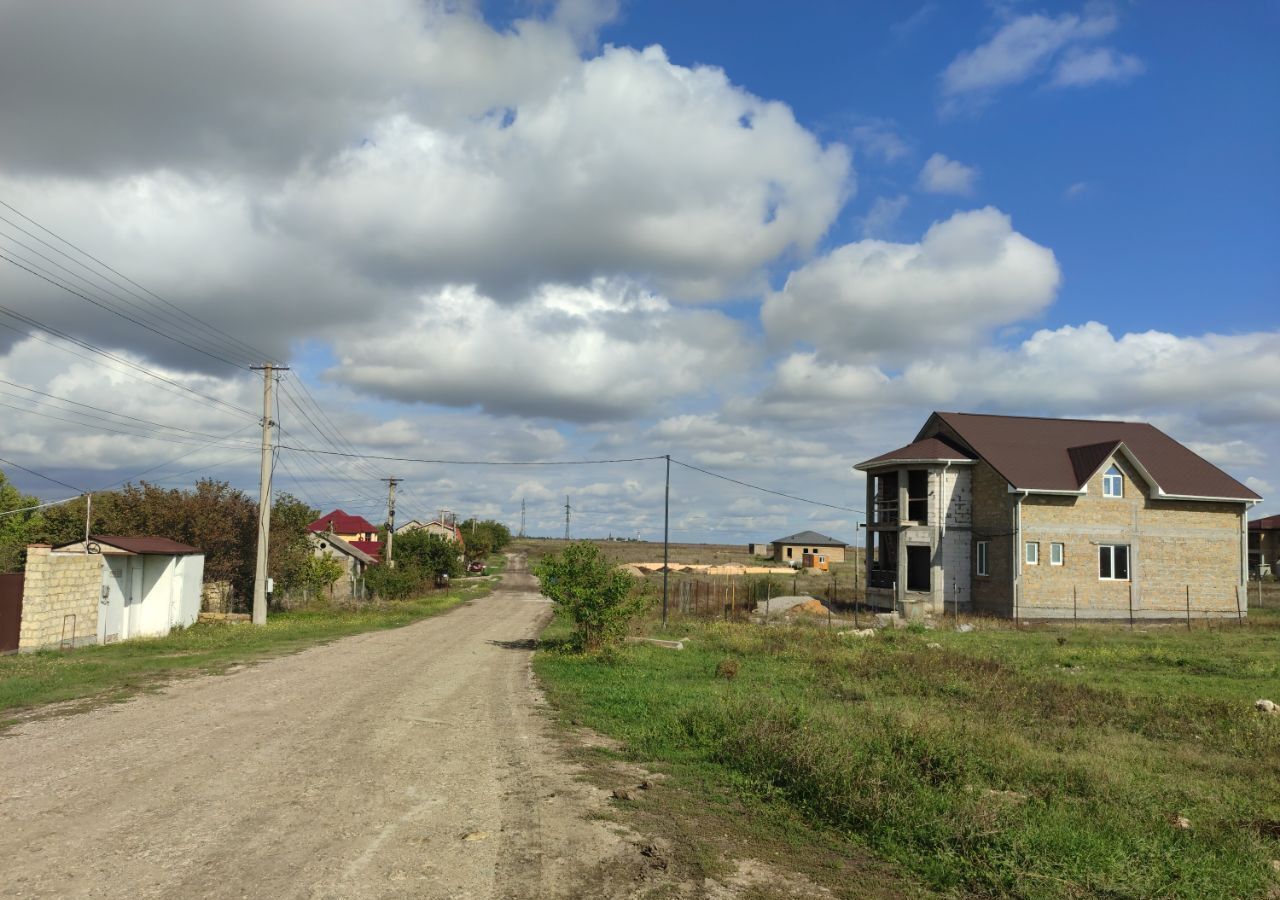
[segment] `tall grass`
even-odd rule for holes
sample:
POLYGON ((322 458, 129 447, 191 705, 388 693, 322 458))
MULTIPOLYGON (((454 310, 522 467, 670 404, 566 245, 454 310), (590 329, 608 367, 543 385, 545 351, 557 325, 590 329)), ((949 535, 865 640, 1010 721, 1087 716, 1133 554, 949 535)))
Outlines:
POLYGON ((535 661, 555 700, 586 723, 624 739, 639 759, 714 767, 726 785, 799 810, 817 828, 838 831, 945 891, 1024 897, 1262 897, 1279 885, 1269 863, 1280 855, 1280 718, 1253 711, 1256 696, 1280 697, 1280 626, 1265 623, 1211 632, 1068 629, 1042 632, 884 633, 862 641, 815 630, 733 625, 680 625, 693 638, 680 653, 633 645, 604 660, 540 653, 535 661), (716 665, 727 658, 739 662, 735 679, 715 678, 716 665))

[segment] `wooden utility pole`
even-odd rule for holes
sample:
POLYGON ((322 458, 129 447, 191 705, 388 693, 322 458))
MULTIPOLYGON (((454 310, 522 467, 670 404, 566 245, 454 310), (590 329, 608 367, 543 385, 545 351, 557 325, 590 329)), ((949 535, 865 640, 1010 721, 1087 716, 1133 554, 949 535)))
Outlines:
POLYGON ((380 479, 388 483, 388 525, 386 562, 390 568, 395 568, 395 562, 392 554, 395 529, 395 501, 396 485, 403 480, 395 477, 380 479))
POLYGON ((252 613, 252 623, 258 625, 265 624, 267 615, 267 595, 269 539, 272 499, 271 492, 272 470, 272 427, 276 424, 271 417, 273 392, 276 371, 288 371, 288 367, 277 366, 269 363, 251 368, 255 371, 262 371, 264 379, 260 474, 259 511, 257 546, 252 613))

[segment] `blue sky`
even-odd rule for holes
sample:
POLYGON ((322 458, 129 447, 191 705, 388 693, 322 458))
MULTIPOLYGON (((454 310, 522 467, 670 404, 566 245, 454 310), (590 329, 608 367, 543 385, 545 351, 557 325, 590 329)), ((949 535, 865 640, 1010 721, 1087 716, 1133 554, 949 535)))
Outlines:
MULTIPOLYGON (((90 488, 164 463, 177 427, 222 434, 245 426, 261 390, 246 363, 266 354, 294 366, 280 413, 295 444, 372 456, 500 460, 591 459, 669 454, 734 478, 860 508, 863 484, 852 463, 908 441, 932 409, 1150 420, 1269 498, 1280 496, 1280 324, 1277 320, 1280 131, 1277 3, 690 3, 595 0, 471 3, 230 0, 215 12, 123 0, 109 10, 86 0, 69 16, 38 4, 0 4, 0 158, 0 198, 189 313, 254 346, 234 367, 217 365, 10 266, 0 267, 0 289, 21 312, 242 408, 238 414, 1 330, 0 376, 45 394, 20 395, 0 456, 90 488), (48 418, 87 396, 108 412, 169 425, 131 438, 48 418)), ((407 477, 402 515, 421 516, 443 507, 516 521, 524 498, 533 532, 560 533, 566 492, 595 532, 657 534, 662 487, 651 464, 582 469, 464 469, 289 451, 283 485, 315 503, 378 512, 381 474, 407 477)), ((677 537, 752 541, 809 527, 851 535, 858 515, 784 500, 680 470, 673 481, 677 537)), ((148 476, 175 487, 190 484, 192 464, 254 491, 253 448, 221 442, 148 476)), ((37 263, 12 227, 0 222, 0 249, 37 263)), ((11 472, 22 487, 53 497, 63 489, 11 472)))
MULTIPOLYGON (((1244 3, 1215 7, 1186 2, 1117 4, 1118 26, 1107 40, 1142 61, 1144 73, 1122 83, 1072 89, 1047 87, 1044 71, 995 92, 980 108, 954 115, 939 115, 941 73, 955 56, 988 38, 1005 19, 983 3, 893 3, 648 2, 625 5, 618 21, 602 30, 601 41, 632 45, 661 44, 676 63, 719 65, 737 83, 760 96, 785 99, 801 122, 828 140, 854 142, 856 125, 880 122, 902 138, 909 151, 893 164, 865 151, 857 156, 859 192, 831 231, 833 241, 857 239, 860 219, 878 196, 908 193, 913 199, 888 237, 907 239, 957 207, 954 198, 921 196, 913 189, 920 163, 936 150, 981 170, 971 202, 993 204, 1013 215, 1018 229, 1054 249, 1066 271, 1062 294, 1043 322, 1050 327, 1094 317, 1127 331, 1156 327, 1179 333, 1248 331, 1276 321, 1275 302, 1280 286, 1280 255, 1273 250, 1280 219, 1280 114, 1272 101, 1280 73, 1274 38, 1280 29, 1280 4, 1244 3)), ((1010 4, 1006 14, 1080 15, 1083 3, 1010 4)))

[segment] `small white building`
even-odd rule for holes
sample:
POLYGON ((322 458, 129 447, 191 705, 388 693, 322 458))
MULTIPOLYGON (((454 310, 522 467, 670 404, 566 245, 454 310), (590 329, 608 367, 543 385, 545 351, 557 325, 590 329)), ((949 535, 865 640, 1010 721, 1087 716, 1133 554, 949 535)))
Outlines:
POLYGON ((204 554, 198 549, 166 538, 93 535, 87 545, 82 541, 55 549, 52 555, 73 554, 101 555, 102 562, 102 581, 97 620, 97 642, 101 644, 143 636, 165 636, 174 627, 184 627, 195 623, 200 612, 204 562, 204 554))

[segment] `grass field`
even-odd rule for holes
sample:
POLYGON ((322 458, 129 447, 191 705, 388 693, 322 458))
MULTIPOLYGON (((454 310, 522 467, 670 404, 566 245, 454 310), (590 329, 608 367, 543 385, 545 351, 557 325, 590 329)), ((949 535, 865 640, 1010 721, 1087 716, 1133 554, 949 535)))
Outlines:
MULTIPOLYGON (((482 583, 404 601, 370 604, 358 609, 330 607, 322 604, 271 614, 265 626, 257 627, 248 624, 204 623, 173 632, 164 638, 140 639, 64 652, 55 650, 0 656, 0 713, 64 701, 92 698, 93 702, 122 699, 181 675, 222 671, 231 666, 304 649, 317 643, 371 630, 399 627, 442 612, 491 590, 491 585, 482 583)), ((0 717, 0 728, 11 723, 0 717)))
POLYGON ((676 621, 666 634, 691 638, 680 652, 635 643, 596 657, 577 657, 556 650, 557 623, 534 667, 563 715, 621 741, 627 758, 669 773, 683 801, 650 809, 651 822, 686 835, 737 834, 750 845, 759 821, 801 821, 803 836, 789 828, 790 857, 828 859, 809 873, 845 897, 862 896, 863 886, 829 859, 868 856, 902 874, 902 891, 917 883, 940 893, 1032 897, 1280 897, 1280 877, 1270 861, 1280 859, 1280 717, 1254 711, 1256 698, 1280 699, 1280 610, 1253 611, 1249 624, 1209 628, 1083 626, 1019 630, 986 622, 972 633, 916 628, 857 639, 814 628, 676 621))

